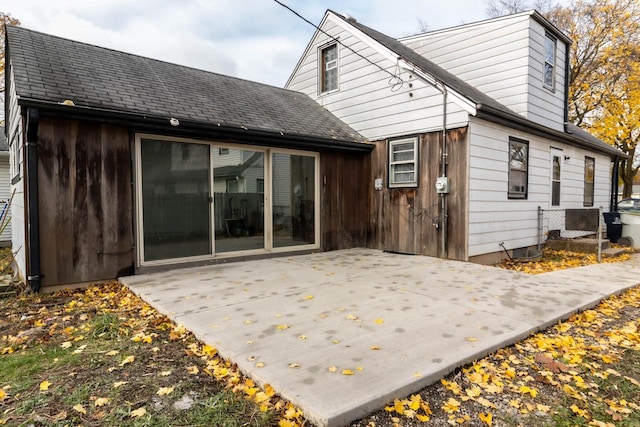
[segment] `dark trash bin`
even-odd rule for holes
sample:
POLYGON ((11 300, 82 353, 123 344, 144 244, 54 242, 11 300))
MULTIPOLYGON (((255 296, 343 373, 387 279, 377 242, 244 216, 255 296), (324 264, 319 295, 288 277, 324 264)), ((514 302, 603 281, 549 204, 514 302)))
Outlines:
POLYGON ((619 212, 604 212, 603 214, 606 225, 607 231, 607 239, 611 242, 616 244, 622 235, 622 224, 619 212))

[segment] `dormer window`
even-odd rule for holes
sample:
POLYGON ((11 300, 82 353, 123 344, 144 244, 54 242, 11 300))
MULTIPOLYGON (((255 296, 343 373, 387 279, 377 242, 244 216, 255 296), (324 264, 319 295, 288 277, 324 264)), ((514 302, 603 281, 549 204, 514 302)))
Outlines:
POLYGON ((545 34, 544 55, 544 64, 543 77, 544 87, 545 87, 551 90, 555 90, 555 73, 556 51, 556 39, 549 34, 545 34))
POLYGON ((320 92, 323 93, 338 90, 338 53, 337 44, 333 44, 321 49, 320 86, 320 92))

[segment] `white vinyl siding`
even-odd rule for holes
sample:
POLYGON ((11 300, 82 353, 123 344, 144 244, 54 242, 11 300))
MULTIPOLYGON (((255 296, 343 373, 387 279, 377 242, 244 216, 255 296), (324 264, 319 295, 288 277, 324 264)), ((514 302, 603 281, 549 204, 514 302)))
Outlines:
MULTIPOLYGON (((389 74, 346 48, 340 48, 339 73, 340 90, 319 95, 318 71, 317 67, 320 48, 332 40, 318 31, 309 45, 287 85, 288 89, 302 92, 310 96, 350 126, 370 140, 379 140, 411 134, 415 134, 442 129, 442 94, 427 84, 417 79, 408 72, 401 73, 405 84, 398 88, 389 83, 391 76, 396 70, 396 62, 381 54, 364 41, 368 37, 351 28, 353 33, 345 29, 348 25, 329 14, 320 28, 371 61, 389 72, 389 74)), ((448 116, 447 123, 450 128, 464 126, 467 121, 467 113, 450 101, 447 106, 448 116)))
POLYGON ((543 88, 542 75, 544 60, 544 46, 545 28, 527 13, 514 15, 426 33, 401 39, 401 42, 514 111, 531 120, 557 130, 563 130, 564 122, 564 62, 566 45, 558 39, 557 44, 555 73, 556 79, 554 93, 543 88))
POLYGON ((472 118, 469 127, 470 154, 469 159, 469 257, 501 251, 499 243, 503 241, 508 249, 537 245, 537 206, 550 210, 551 193, 550 176, 550 151, 552 146, 561 146, 564 154, 562 168, 562 208, 582 208, 584 187, 584 156, 593 156, 596 160, 594 194, 594 207, 608 206, 610 181, 609 158, 603 155, 595 154, 579 148, 562 144, 481 120, 472 118), (507 199, 507 191, 509 148, 510 137, 529 141, 529 160, 528 199, 511 200, 507 199))
POLYGON ((19 175, 11 177, 14 181, 11 187, 11 191, 14 195, 11 207, 11 232, 12 248, 18 275, 25 279, 26 269, 26 231, 24 197, 24 170, 22 162, 23 158, 22 154, 23 140, 22 120, 15 90, 14 76, 10 62, 6 69, 9 77, 9 85, 7 89, 9 113, 6 122, 8 129, 8 142, 10 145, 10 150, 15 149, 14 144, 17 144, 17 152, 20 154, 11 160, 17 160, 18 164, 11 165, 11 171, 20 171, 19 175))
MULTIPOLYGON (((10 208, 8 205, 11 193, 10 184, 11 179, 10 177, 9 152, 0 152, 0 212, 2 212, 2 223, 8 220, 10 221, 11 213, 10 208)), ((11 225, 9 221, 7 226, 0 234, 0 243, 10 242, 12 237, 11 232, 11 225)))

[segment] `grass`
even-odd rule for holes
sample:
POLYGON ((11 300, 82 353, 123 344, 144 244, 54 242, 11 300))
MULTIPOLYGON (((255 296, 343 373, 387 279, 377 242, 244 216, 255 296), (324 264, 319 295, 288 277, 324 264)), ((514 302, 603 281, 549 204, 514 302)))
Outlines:
MULTIPOLYGON (((228 383, 217 379, 206 373, 210 358, 203 358, 202 345, 191 334, 170 322, 120 286, 115 283, 105 287, 47 295, 32 295, 0 300, 0 424, 27 426, 118 425, 149 426, 198 425, 271 427, 276 425, 278 417, 273 410, 244 397, 243 393, 231 391, 228 383), (176 402, 191 402, 181 409, 175 407, 176 402)), ((236 386, 244 381, 237 373, 236 386)))

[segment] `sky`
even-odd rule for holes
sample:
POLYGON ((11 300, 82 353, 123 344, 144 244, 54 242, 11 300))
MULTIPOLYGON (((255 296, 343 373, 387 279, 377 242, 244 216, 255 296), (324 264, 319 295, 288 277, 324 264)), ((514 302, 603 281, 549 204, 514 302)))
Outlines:
MULTIPOLYGON (((23 27, 87 43, 210 71, 282 87, 287 81, 313 34, 315 29, 273 0, 1 0, 0 10, 20 20, 23 27)), ((420 32, 421 22, 433 30, 486 19, 485 0, 280 0, 315 24, 319 24, 327 9, 349 15, 364 24, 393 37, 402 37, 420 32)))

